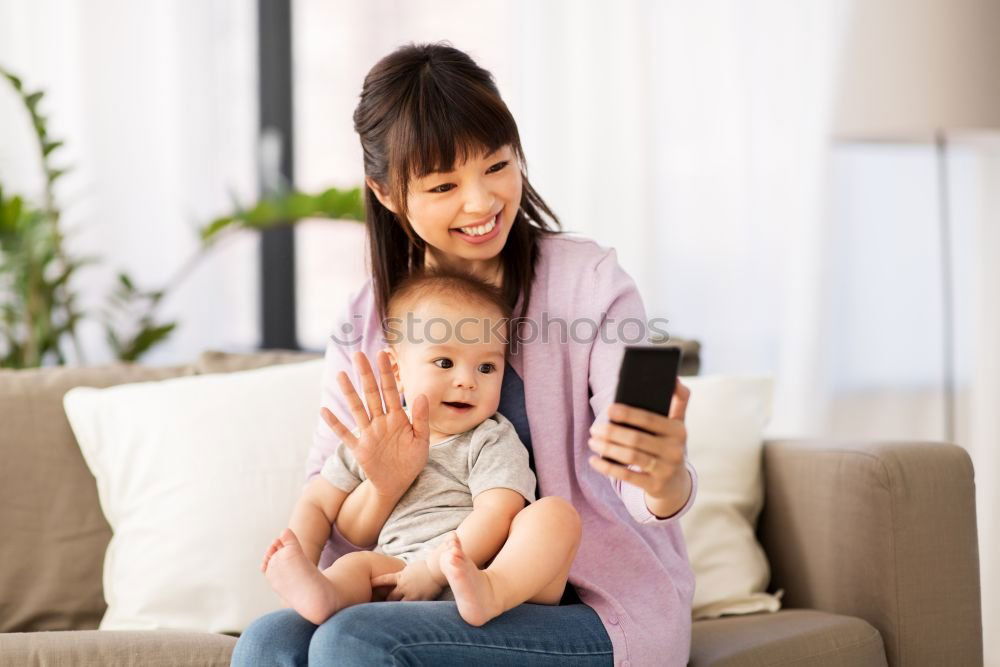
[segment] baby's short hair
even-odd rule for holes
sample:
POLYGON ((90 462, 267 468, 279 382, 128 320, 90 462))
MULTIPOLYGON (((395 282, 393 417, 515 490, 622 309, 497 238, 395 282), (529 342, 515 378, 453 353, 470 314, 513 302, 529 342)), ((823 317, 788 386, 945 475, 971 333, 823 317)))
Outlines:
POLYGON ((387 305, 387 321, 383 321, 383 333, 390 335, 389 321, 402 319, 415 302, 428 299, 452 299, 464 305, 474 305, 495 311, 506 323, 503 330, 509 341, 510 323, 513 312, 501 289, 484 281, 467 271, 453 268, 437 267, 430 269, 425 268, 415 270, 398 284, 390 296, 387 305))

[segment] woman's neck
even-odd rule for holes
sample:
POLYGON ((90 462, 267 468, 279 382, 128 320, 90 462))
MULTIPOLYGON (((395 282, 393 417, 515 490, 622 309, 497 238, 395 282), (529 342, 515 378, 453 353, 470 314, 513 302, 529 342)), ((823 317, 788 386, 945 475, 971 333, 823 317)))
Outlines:
POLYGON ((425 254, 425 263, 429 269, 439 266, 452 267, 466 270, 482 280, 497 287, 503 287, 504 267, 500 255, 488 260, 447 259, 432 250, 425 254))

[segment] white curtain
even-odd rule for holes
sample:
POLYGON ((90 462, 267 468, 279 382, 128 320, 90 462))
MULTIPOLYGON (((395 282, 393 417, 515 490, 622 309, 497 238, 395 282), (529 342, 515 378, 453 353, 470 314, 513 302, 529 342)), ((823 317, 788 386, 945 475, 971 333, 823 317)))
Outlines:
POLYGON ((704 372, 779 374, 775 430, 782 432, 820 431, 823 383, 815 380, 822 276, 824 150, 839 15, 835 3, 778 1, 747 3, 728 1, 694 3, 677 1, 616 3, 524 3, 523 38, 520 58, 524 79, 519 116, 535 183, 571 227, 615 248, 639 284, 650 316, 667 317, 671 335, 697 339, 704 345, 704 372))
MULTIPOLYGON (((75 287, 85 311, 104 309, 118 269, 127 271, 143 290, 162 289, 197 250, 195 227, 231 209, 233 196, 245 201, 255 195, 254 143, 256 132, 256 16, 253 4, 238 0, 173 3, 105 0, 83 3, 73 0, 0 2, 0 64, 21 76, 26 86, 47 92, 41 106, 50 119, 49 132, 66 146, 53 154, 56 162, 73 168, 56 186, 72 255, 97 255, 106 260, 99 266, 80 269, 75 287)), ((257 237, 247 235, 225 242, 204 258, 164 301, 157 321, 179 321, 169 339, 142 360, 149 363, 187 363, 206 347, 251 348, 259 342, 257 237)), ((4 82, 0 90, 0 178, 9 190, 38 197, 41 180, 27 117, 4 82)), ((103 363, 113 359, 102 327, 92 318, 80 327, 85 363, 103 363)), ((77 361, 74 349, 66 349, 71 361, 77 361)))
POLYGON ((1000 235, 1000 141, 994 140, 979 144, 974 201, 978 204, 972 216, 971 288, 970 311, 972 339, 964 356, 971 360, 970 383, 967 390, 969 409, 963 416, 969 436, 966 440, 959 438, 960 444, 968 443, 975 465, 984 623, 984 647, 987 665, 995 667, 1000 663, 1000 532, 996 518, 1000 507, 1000 374, 1000 235))

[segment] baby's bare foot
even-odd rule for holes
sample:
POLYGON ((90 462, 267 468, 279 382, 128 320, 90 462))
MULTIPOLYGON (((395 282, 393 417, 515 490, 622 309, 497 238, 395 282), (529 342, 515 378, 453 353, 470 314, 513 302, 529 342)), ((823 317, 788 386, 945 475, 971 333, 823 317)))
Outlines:
POLYGON ((273 556, 283 545, 280 537, 273 541, 266 552, 261 565, 261 572, 266 573, 268 563, 273 556))
POLYGON ((290 529, 286 529, 276 541, 281 545, 271 553, 270 549, 265 561, 265 574, 272 588, 286 605, 292 608, 308 621, 317 625, 322 623, 338 610, 337 597, 332 582, 325 578, 305 555, 294 533, 290 529))
MULTIPOLYGON (((268 563, 275 553, 283 546, 280 538, 276 538, 269 547, 264 557, 260 568, 262 573, 266 573, 268 563)), ((289 608, 292 606, 279 594, 278 596, 284 608, 289 608)))
POLYGON ((448 581, 455 598, 460 615, 469 625, 480 626, 503 612, 502 603, 494 589, 492 580, 487 572, 479 569, 473 561, 464 553, 457 534, 453 533, 448 541, 448 546, 440 556, 439 565, 448 581))

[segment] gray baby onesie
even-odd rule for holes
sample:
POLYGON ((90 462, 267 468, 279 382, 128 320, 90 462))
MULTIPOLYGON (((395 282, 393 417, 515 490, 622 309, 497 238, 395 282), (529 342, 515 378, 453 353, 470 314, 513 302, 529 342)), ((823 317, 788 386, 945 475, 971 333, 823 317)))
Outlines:
MULTIPOLYGON (((401 498, 385 523, 374 551, 397 557, 408 563, 424 557, 424 552, 433 549, 473 511, 473 500, 479 493, 494 488, 508 488, 518 492, 530 503, 535 501, 536 478, 530 467, 527 449, 519 438, 513 424, 498 411, 473 429, 446 439, 430 447, 427 464, 401 498)), ((365 474, 346 445, 342 441, 334 453, 325 462, 320 474, 337 488, 349 493, 365 480, 365 474)))

